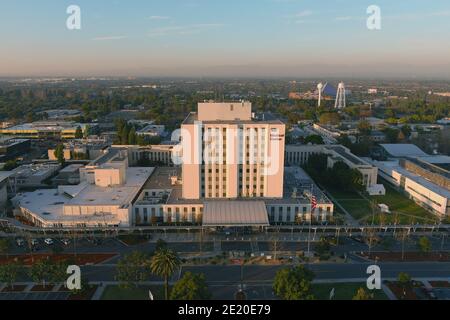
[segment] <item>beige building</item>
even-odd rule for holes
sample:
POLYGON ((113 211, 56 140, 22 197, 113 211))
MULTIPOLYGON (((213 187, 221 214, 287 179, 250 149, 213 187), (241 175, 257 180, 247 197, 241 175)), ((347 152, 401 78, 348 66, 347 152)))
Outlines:
POLYGON ((285 125, 280 121, 268 115, 258 118, 251 112, 251 104, 247 102, 224 103, 207 102, 199 104, 198 113, 191 113, 183 123, 181 129, 181 136, 183 152, 182 161, 183 199, 223 199, 246 198, 283 198, 283 174, 285 134, 285 125))

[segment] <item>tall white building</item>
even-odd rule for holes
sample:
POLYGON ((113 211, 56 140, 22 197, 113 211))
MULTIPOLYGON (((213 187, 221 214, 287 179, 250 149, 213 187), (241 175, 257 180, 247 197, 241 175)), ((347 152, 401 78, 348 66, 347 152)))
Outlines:
POLYGON ((182 164, 183 195, 184 199, 244 198, 283 198, 283 174, 285 135, 285 124, 267 114, 258 118, 251 112, 251 102, 235 102, 227 103, 205 102, 198 105, 198 113, 191 113, 182 125, 183 165, 182 164))

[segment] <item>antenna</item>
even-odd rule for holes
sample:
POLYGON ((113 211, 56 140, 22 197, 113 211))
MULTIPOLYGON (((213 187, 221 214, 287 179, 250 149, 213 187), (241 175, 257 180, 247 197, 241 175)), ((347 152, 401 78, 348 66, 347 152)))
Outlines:
POLYGON ((346 107, 346 95, 345 84, 342 82, 340 82, 338 86, 336 97, 335 106, 336 109, 342 109, 346 107))
POLYGON ((318 107, 320 107, 321 106, 322 94, 324 86, 321 82, 317 85, 317 87, 319 96, 318 101, 318 107))

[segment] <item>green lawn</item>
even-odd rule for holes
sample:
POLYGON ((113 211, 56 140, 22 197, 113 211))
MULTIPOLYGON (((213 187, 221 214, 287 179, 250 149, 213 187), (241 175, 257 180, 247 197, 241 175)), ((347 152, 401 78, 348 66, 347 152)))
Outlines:
POLYGON ((130 289, 126 289, 115 286, 107 286, 100 300, 149 300, 149 290, 151 290, 155 300, 162 300, 164 295, 163 292, 163 287, 158 286, 148 287, 142 287, 130 289))
POLYGON ((340 199, 345 200, 359 199, 363 200, 363 196, 362 198, 357 192, 353 191, 346 191, 329 188, 326 188, 326 189, 335 199, 340 200, 340 199))
POLYGON ((371 210, 370 205, 368 201, 363 199, 361 200, 338 200, 341 205, 356 219, 358 220, 367 216, 371 214, 371 210))
MULTIPOLYGON (((386 223, 394 223, 396 216, 400 224, 423 223, 433 223, 438 220, 435 215, 434 215, 418 205, 413 201, 403 194, 399 192, 385 182, 386 192, 386 196, 378 196, 374 197, 378 203, 382 203, 388 205, 392 213, 394 214, 386 215, 386 223)), ((379 217, 375 218, 377 224, 379 221, 379 217)))
MULTIPOLYGON (((334 300, 352 300, 356 293, 359 288, 366 288, 366 283, 336 283, 334 284, 313 284, 313 294, 317 300, 329 300, 331 290, 334 288, 335 292, 334 300)), ((388 299, 382 290, 375 290, 369 292, 373 295, 375 300, 386 300, 388 299)))
MULTIPOLYGON (((366 197, 376 200, 377 203, 388 205, 393 214, 385 215, 385 224, 393 223, 397 219, 399 224, 424 223, 435 223, 438 219, 434 215, 421 207, 404 195, 393 188, 387 182, 383 182, 386 188, 386 195, 382 196, 366 197)), ((371 223, 372 221, 372 212, 370 203, 356 192, 342 192, 331 189, 327 191, 356 219, 371 223)), ((374 221, 376 224, 380 223, 380 219, 379 215, 376 215, 374 221)))

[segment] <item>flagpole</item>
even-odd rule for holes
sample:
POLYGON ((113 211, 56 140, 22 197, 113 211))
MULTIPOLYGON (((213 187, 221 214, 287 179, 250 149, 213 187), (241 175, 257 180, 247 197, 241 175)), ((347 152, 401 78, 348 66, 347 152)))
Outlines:
POLYGON ((310 256, 310 237, 311 231, 312 217, 312 213, 313 209, 312 208, 313 190, 314 185, 311 185, 311 190, 310 207, 310 212, 309 227, 308 236, 307 251, 308 259, 310 256))

